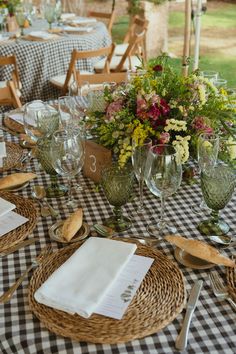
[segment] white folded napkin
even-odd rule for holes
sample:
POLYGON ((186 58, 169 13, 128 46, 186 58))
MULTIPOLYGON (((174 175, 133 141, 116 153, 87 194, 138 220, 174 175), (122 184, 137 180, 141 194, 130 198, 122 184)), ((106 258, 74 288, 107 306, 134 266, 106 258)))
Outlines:
POLYGON ((16 206, 12 203, 2 198, 0 198, 0 217, 4 215, 12 210, 16 208, 16 206))
POLYGON ((75 19, 71 20, 71 23, 76 24, 84 24, 91 23, 95 23, 97 22, 96 18, 90 18, 82 17, 78 17, 75 19))
POLYGON ((93 29, 93 27, 78 27, 68 26, 64 26, 63 29, 64 31, 69 32, 91 32, 93 29))
POLYGON ((9 113, 7 116, 18 123, 24 125, 23 114, 24 113, 9 113))
POLYGON ((43 31, 33 31, 28 34, 32 37, 39 38, 47 40, 47 39, 51 39, 55 38, 55 34, 51 34, 43 31))
POLYGON ((0 169, 3 165, 3 158, 6 157, 6 149, 5 142, 0 142, 0 169))
POLYGON ((63 21, 74 17, 76 16, 75 13, 63 13, 61 16, 61 18, 63 21))
POLYGON ((87 318, 95 311, 97 307, 116 280, 119 275, 136 250, 137 245, 113 240, 91 237, 62 265, 58 268, 34 294, 36 301, 43 304, 72 314, 77 313, 83 317, 87 318))

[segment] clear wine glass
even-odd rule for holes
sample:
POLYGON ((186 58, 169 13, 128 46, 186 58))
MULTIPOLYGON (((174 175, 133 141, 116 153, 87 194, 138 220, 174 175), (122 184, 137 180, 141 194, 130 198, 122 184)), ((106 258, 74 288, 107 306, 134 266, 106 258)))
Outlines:
POLYGON ((147 229, 149 233, 158 238, 163 233, 164 229, 166 229, 171 232, 173 232, 175 228, 167 223, 164 216, 165 210, 165 202, 166 198, 175 193, 179 187, 181 183, 182 177, 182 167, 180 162, 176 151, 174 147, 170 145, 156 145, 151 147, 149 151, 145 168, 145 181, 149 189, 155 196, 160 197, 161 201, 161 214, 159 222, 155 225, 149 225, 147 229))
POLYGON ((68 129, 73 123, 73 117, 71 111, 72 98, 69 96, 62 96, 58 98, 58 108, 60 116, 60 120, 62 125, 65 129, 68 129))
POLYGON ((229 230, 229 226, 223 219, 219 218, 219 211, 227 205, 231 198, 234 191, 235 186, 236 182, 236 177, 233 170, 229 166, 221 165, 217 165, 209 169, 206 169, 201 172, 201 187, 204 199, 207 205, 211 210, 211 215, 210 219, 204 221, 199 224, 198 228, 201 233, 205 235, 222 235, 226 234, 229 230))
POLYGON ((46 136, 50 136, 53 132, 59 128, 59 117, 58 112, 40 100, 36 100, 29 103, 25 105, 23 116, 24 126, 25 131, 29 138, 35 142, 37 142, 39 138, 45 137, 46 136))
POLYGON ((80 133, 80 129, 67 131, 63 130, 56 131, 52 136, 51 149, 52 164, 58 174, 64 177, 68 177, 68 197, 67 206, 71 207, 73 208, 77 206, 77 202, 72 198, 72 178, 80 172, 83 166, 85 156, 84 143, 80 133))
POLYGON ((144 211, 143 198, 144 176, 145 165, 147 160, 148 153, 152 145, 152 141, 150 138, 146 138, 141 144, 134 139, 132 141, 132 163, 135 175, 137 180, 138 180, 139 186, 139 205, 136 211, 137 215, 142 215, 144 211))

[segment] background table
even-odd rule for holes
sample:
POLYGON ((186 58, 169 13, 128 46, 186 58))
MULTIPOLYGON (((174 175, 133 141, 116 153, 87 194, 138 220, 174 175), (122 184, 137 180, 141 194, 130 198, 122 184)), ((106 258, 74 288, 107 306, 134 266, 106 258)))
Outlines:
MULTIPOLYGON (((30 41, 21 39, 3 42, 0 43, 0 56, 6 56, 14 54, 16 56, 20 74, 20 78, 22 83, 22 102, 30 101, 34 99, 40 99, 45 100, 58 97, 59 91, 52 86, 49 82, 51 78, 57 75, 61 75, 66 73, 69 66, 72 50, 76 49, 80 51, 98 49, 110 45, 111 39, 106 27, 102 22, 91 23, 94 28, 91 32, 87 33, 79 34, 59 36, 57 40, 39 41, 30 41)), ((80 61, 78 69, 92 71, 96 58, 80 61)), ((5 80, 10 78, 11 68, 6 69, 0 68, 0 81, 5 80)), ((48 28, 48 25, 41 21, 41 28, 48 28)), ((29 28, 28 32, 32 31, 38 28, 39 24, 34 28, 29 28)))
MULTIPOLYGON (((50 333, 30 311, 28 303, 28 286, 31 274, 29 274, 17 291, 10 302, 4 305, 0 304, 0 352, 4 354, 43 354, 58 353, 62 354, 95 353, 104 354, 117 353, 133 353, 137 354, 146 353, 179 353, 175 349, 175 341, 181 327, 185 311, 178 315, 176 319, 160 332, 139 340, 117 345, 109 345, 91 344, 83 342, 79 343, 50 333)), ((228 354, 236 352, 236 314, 227 301, 221 301, 215 297, 210 286, 209 277, 211 270, 194 270, 178 265, 185 277, 188 292, 197 279, 203 279, 203 286, 197 307, 195 311, 189 335, 189 342, 186 353, 211 353, 228 354)), ((52 244, 54 251, 64 246, 49 239, 48 228, 57 220, 50 218, 39 218, 38 225, 34 232, 34 237, 38 237, 38 243, 22 249, 7 257, 0 259, 1 264, 0 279, 0 294, 10 286, 31 263, 34 258, 46 244, 52 244)), ((200 203, 201 196, 198 184, 190 186, 183 182, 178 192, 167 200, 166 216, 170 222, 176 225, 179 234, 190 238, 203 239, 197 231, 196 226, 204 217, 192 213, 191 206, 200 203)), ((96 192, 93 182, 81 176, 80 180, 84 190, 74 195, 79 207, 83 207, 85 219, 91 226, 95 223, 99 223, 105 218, 112 213, 112 209, 102 192, 96 192)), ((155 221, 160 210, 160 201, 146 189, 145 191, 144 204, 147 211, 144 222, 137 218, 133 219, 133 227, 123 234, 122 238, 129 235, 148 236, 146 226, 152 216, 155 221)), ((236 194, 222 214, 230 223, 232 235, 236 233, 235 217, 236 209, 236 194)), ((44 185, 49 182, 49 178, 40 170, 36 160, 32 160, 27 170, 35 170, 38 176, 34 183, 44 185)), ((65 198, 49 200, 60 213, 60 218, 65 218, 72 212, 65 205, 65 198)), ((162 240, 157 248, 174 262, 176 262, 173 255, 174 247, 162 240)), ((137 207, 138 197, 133 203, 128 203, 124 209, 126 214, 130 214, 137 207)), ((224 280, 226 275, 224 267, 217 266, 213 269, 217 271, 224 280)), ((26 197, 30 197, 32 183, 24 191, 17 193, 26 197)), ((236 252, 233 248, 221 252, 229 256, 236 252)), ((13 140, 9 135, 5 135, 6 139, 13 140)))

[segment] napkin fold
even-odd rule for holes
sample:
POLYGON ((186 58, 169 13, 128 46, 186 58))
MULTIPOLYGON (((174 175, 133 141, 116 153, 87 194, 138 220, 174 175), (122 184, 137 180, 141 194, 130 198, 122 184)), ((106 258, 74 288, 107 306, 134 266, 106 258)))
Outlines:
POLYGON ((34 294, 36 301, 43 304, 72 314, 76 313, 83 317, 88 318, 95 311, 97 306, 102 300, 136 250, 137 245, 108 239, 104 239, 95 237, 91 237, 63 264, 58 268, 34 294))
POLYGON ((82 32, 91 32, 93 29, 93 27, 80 27, 68 26, 64 26, 63 29, 66 32, 75 32, 73 33, 77 32, 79 33, 82 32))
POLYGON ((78 17, 70 21, 72 23, 76 25, 91 23, 95 23, 97 22, 96 18, 90 18, 82 17, 78 17))
POLYGON ((38 38, 45 40, 47 40, 55 38, 55 34, 51 34, 43 31, 33 31, 28 34, 31 37, 33 37, 37 39, 38 38))
POLYGON ((15 204, 12 203, 2 198, 0 198, 0 217, 4 216, 6 214, 12 210, 16 208, 15 204))

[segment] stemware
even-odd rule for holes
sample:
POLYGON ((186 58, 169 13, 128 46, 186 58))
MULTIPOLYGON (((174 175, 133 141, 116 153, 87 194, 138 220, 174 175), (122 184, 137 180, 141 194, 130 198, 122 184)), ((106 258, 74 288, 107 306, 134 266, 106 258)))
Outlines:
POLYGON ((168 229, 169 231, 173 232, 175 228, 167 223, 164 217, 165 207, 165 201, 167 197, 175 193, 179 187, 181 183, 182 177, 182 167, 179 160, 177 153, 174 147, 170 145, 165 145, 156 145, 150 148, 147 159, 145 170, 145 181, 149 189, 155 196, 160 197, 161 201, 161 214, 159 222, 155 225, 148 225, 148 232, 156 237, 163 233, 164 229, 168 229))
POLYGON ((122 206, 126 204, 129 200, 133 189, 134 179, 134 173, 131 166, 129 165, 122 168, 117 165, 111 165, 111 166, 104 168, 101 175, 101 183, 106 197, 109 203, 114 207, 112 216, 104 221, 104 225, 111 228, 116 232, 121 232, 126 230, 130 228, 131 224, 131 220, 123 215, 122 210, 122 206))
POLYGON ((60 130, 55 132, 52 137, 51 147, 51 151, 52 163, 57 173, 64 177, 68 177, 68 197, 67 206, 72 207, 76 207, 77 205, 76 201, 72 197, 72 190, 71 186, 72 182, 72 178, 80 172, 83 166, 85 156, 84 143, 82 139, 80 129, 73 129, 75 130, 64 131, 60 130))
POLYGON ((53 5, 49 4, 45 4, 44 9, 44 14, 45 18, 47 21, 49 25, 49 29, 52 29, 52 23, 54 22, 55 18, 55 9, 53 5))
POLYGON ((139 205, 137 210, 136 211, 138 215, 142 214, 144 210, 143 199, 144 174, 145 166, 149 150, 150 149, 152 145, 152 141, 150 138, 146 138, 143 142, 144 143, 140 144, 134 139, 133 138, 132 145, 132 163, 134 170, 134 172, 139 184, 139 205))
POLYGON ((39 138, 46 136, 50 136, 54 131, 58 129, 59 125, 59 117, 58 112, 41 101, 37 100, 29 103, 25 105, 24 113, 23 114, 24 128, 26 133, 29 137, 33 141, 37 142, 39 138))
POLYGON ((21 30, 20 35, 23 36, 24 34, 24 28, 26 17, 26 15, 24 11, 24 8, 20 6, 21 7, 17 7, 15 12, 15 16, 17 23, 19 26, 21 30))
POLYGON ((210 81, 210 82, 214 83, 214 81, 218 79, 219 73, 215 71, 211 71, 207 70, 208 71, 201 71, 200 74, 202 76, 210 81))
POLYGON ((60 120, 62 125, 65 129, 68 129, 73 123, 73 118, 71 112, 71 106, 72 98, 69 96, 62 96, 58 98, 58 107, 60 116, 60 120))
POLYGON ((219 211, 227 205, 231 198, 235 187, 236 181, 235 175, 232 170, 229 166, 221 165, 220 164, 205 170, 201 172, 201 187, 204 199, 208 207, 212 210, 210 219, 201 222, 198 226, 199 231, 205 235, 222 235, 226 234, 229 230, 229 225, 221 219, 219 217, 219 211))

